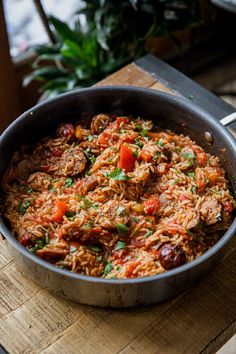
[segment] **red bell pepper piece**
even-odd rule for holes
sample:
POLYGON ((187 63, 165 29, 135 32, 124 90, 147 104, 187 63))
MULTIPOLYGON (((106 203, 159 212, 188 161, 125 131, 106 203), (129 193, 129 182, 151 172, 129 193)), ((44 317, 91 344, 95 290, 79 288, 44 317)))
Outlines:
POLYGON ((120 157, 119 164, 120 168, 126 170, 124 171, 129 172, 133 171, 135 163, 135 157, 132 150, 128 145, 124 144, 122 144, 120 150, 120 157))
POLYGON ((159 198, 155 196, 152 196, 152 197, 148 199, 148 200, 144 202, 144 210, 146 213, 147 214, 151 215, 155 215, 157 212, 160 206, 159 198))
POLYGON ((58 200, 56 200, 55 203, 55 211, 52 217, 52 221, 58 222, 58 223, 62 222, 63 218, 64 214, 65 216, 66 211, 68 211, 68 207, 66 203, 62 201, 58 200))
POLYGON ((129 122, 129 118, 125 117, 117 117, 116 121, 117 125, 117 126, 119 129, 123 122, 123 124, 128 124, 129 122))

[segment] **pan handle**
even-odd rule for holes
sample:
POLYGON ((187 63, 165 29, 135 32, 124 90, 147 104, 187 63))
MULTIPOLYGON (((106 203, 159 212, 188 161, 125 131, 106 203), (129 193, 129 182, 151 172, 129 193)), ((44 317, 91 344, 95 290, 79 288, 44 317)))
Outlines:
POLYGON ((220 120, 220 123, 225 126, 227 126, 232 123, 235 122, 236 122, 236 112, 233 112, 233 113, 226 116, 220 120))

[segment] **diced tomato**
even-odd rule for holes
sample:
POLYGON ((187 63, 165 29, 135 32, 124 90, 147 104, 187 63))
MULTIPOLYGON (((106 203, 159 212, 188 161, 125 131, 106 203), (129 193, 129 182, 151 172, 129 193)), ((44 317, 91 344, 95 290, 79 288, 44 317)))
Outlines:
POLYGON ((147 214, 151 215, 155 215, 157 212, 160 206, 160 202, 158 197, 154 196, 151 197, 151 198, 144 202, 144 210, 146 213, 147 214))
POLYGON ((200 179, 196 181, 198 182, 197 183, 198 191, 202 191, 205 187, 206 185, 206 181, 205 181, 201 179, 200 179))
POLYGON ((75 137, 75 130, 74 126, 70 123, 66 124, 65 124, 63 128, 62 135, 65 137, 75 137))
POLYGON ((128 124, 129 122, 129 118, 125 117, 117 117, 116 121, 117 125, 117 128, 120 128, 122 124, 128 124))
POLYGON ((174 225, 169 225, 167 228, 168 232, 171 234, 179 233, 181 235, 186 239, 190 240, 190 238, 185 229, 180 226, 174 225))
POLYGON ((198 163, 202 166, 205 166, 206 164, 206 162, 207 156, 205 152, 197 152, 196 155, 197 155, 197 159, 198 163))
POLYGON ((102 230, 101 227, 94 227, 90 229, 90 233, 93 234, 97 234, 101 233, 102 230))
POLYGON ((109 142, 111 138, 111 134, 105 131, 99 135, 98 140, 98 145, 105 146, 103 147, 107 147, 109 146, 109 142))
POLYGON ((150 153, 144 150, 142 150, 139 155, 139 160, 141 160, 146 162, 150 162, 152 161, 152 157, 150 153))
POLYGON ((137 266, 141 264, 141 262, 139 261, 134 261, 136 262, 132 262, 128 267, 126 271, 126 274, 125 274, 127 278, 130 278, 134 276, 133 272, 136 268, 137 266))
POLYGON ((63 218, 63 217, 65 214, 69 209, 66 203, 62 201, 58 200, 56 200, 55 203, 55 211, 52 217, 52 221, 58 222, 58 223, 62 222, 63 218))
POLYGON ((81 187, 82 183, 83 185, 83 180, 78 180, 75 185, 75 188, 77 188, 81 187))
POLYGON ((62 155, 63 151, 59 148, 54 148, 52 151, 52 155, 55 157, 60 157, 62 155))
POLYGON ((224 202, 223 203, 224 211, 228 213, 231 213, 233 210, 233 206, 231 202, 230 201, 226 201, 224 202))
POLYGON ((120 155, 119 164, 120 168, 126 170, 124 171, 129 172, 133 171, 135 163, 135 158, 132 150, 128 145, 124 144, 122 144, 120 150, 120 155))

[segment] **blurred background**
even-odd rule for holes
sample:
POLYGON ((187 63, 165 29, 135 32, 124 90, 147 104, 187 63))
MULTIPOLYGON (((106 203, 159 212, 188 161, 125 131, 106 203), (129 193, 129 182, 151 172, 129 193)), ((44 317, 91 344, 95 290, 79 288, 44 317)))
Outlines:
POLYGON ((92 0, 0 0, 0 106, 1 130, 19 114, 37 102, 77 88, 90 86, 123 66, 148 53, 153 54, 180 70, 235 106, 236 78, 236 53, 235 38, 236 0, 183 0, 179 1, 163 0, 92 0))

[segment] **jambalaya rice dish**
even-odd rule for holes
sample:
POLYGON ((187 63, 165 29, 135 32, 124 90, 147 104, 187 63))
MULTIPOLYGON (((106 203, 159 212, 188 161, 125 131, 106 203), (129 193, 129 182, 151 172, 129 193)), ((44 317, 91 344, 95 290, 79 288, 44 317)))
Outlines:
POLYGON ((1 181, 4 194, 4 216, 10 223, 12 231, 20 243, 31 253, 61 268, 86 275, 108 278, 129 278, 149 276, 161 273, 180 266, 197 258, 216 243, 231 224, 233 211, 236 204, 230 192, 224 170, 220 166, 219 159, 207 153, 187 136, 178 135, 170 131, 153 130, 153 122, 133 117, 98 114, 92 118, 90 126, 68 123, 60 125, 54 135, 44 139, 32 147, 24 147, 15 154, 11 164, 1 181))

